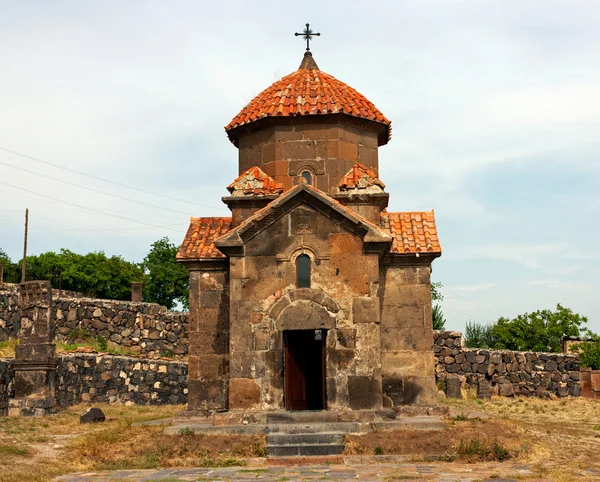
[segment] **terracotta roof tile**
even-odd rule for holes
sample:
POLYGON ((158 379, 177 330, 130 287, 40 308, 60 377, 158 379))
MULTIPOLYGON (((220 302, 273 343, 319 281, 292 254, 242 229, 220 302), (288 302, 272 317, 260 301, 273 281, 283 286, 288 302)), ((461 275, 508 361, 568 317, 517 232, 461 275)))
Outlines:
POLYGON ((377 186, 384 190, 385 184, 378 178, 374 172, 358 162, 353 167, 342 179, 338 185, 338 188, 342 191, 357 189, 365 189, 373 186, 377 186))
POLYGON ((230 184, 227 188, 233 196, 252 195, 262 195, 279 194, 283 192, 284 188, 282 183, 276 183, 274 179, 269 176, 257 166, 254 166, 243 173, 230 184))
POLYGON ((428 212, 391 212, 383 211, 381 214, 381 226, 388 231, 394 236, 394 240, 390 252, 395 253, 418 253, 422 252, 435 253, 441 253, 442 249, 439 240, 435 223, 434 214, 433 210, 428 212))
POLYGON ((214 246, 214 240, 230 230, 232 218, 228 217, 203 217, 197 218, 191 217, 188 230, 176 256, 178 260, 191 259, 218 259, 226 257, 214 246))
POLYGON ((227 132, 240 126, 271 116, 314 115, 343 113, 387 125, 387 141, 391 136, 391 123, 372 103, 356 90, 327 73, 321 71, 317 68, 301 68, 277 81, 259 94, 238 113, 225 128, 227 132))

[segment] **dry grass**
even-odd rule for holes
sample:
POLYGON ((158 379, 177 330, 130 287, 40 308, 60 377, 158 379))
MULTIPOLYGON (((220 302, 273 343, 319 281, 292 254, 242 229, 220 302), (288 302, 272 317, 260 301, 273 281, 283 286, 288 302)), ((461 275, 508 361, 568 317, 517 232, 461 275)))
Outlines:
POLYGON ((107 419, 105 423, 93 425, 79 425, 79 417, 86 407, 81 405, 64 411, 56 415, 42 418, 0 418, 0 482, 46 481, 64 473, 90 470, 151 468, 176 466, 229 465, 239 465, 244 463, 243 458, 264 455, 264 437, 254 436, 222 436, 164 435, 162 426, 134 426, 135 423, 173 416, 184 408, 183 406, 137 406, 97 405, 105 412, 107 419))
POLYGON ((442 460, 468 462, 504 460, 521 457, 523 453, 528 452, 535 441, 532 437, 526 437, 519 429, 503 421, 463 420, 459 416, 457 420, 449 419, 442 431, 410 430, 383 431, 358 435, 347 435, 345 454, 350 455, 410 455, 419 460, 442 456, 442 460))
POLYGON ((554 400, 543 400, 535 398, 509 398, 496 397, 485 401, 471 399, 446 401, 454 414, 462 412, 478 411, 486 414, 492 419, 511 426, 520 433, 523 438, 531 441, 528 450, 522 452, 520 459, 535 468, 539 476, 549 477, 553 480, 573 480, 573 470, 592 467, 600 470, 600 438, 596 438, 594 427, 600 423, 600 401, 580 398, 574 398, 554 400))
MULTIPOLYGON (((135 426, 134 423, 173 416, 185 407, 181 406, 140 406, 100 405, 107 417, 107 422, 96 425, 79 425, 79 415, 87 408, 81 404, 48 418, 14 418, 0 417, 0 482, 27 481, 47 481, 60 474, 87 470, 243 464, 245 458, 264 455, 264 436, 222 436, 164 435, 162 426, 135 426)), ((600 421, 600 401, 577 399, 546 401, 535 399, 517 399, 495 398, 487 402, 468 398, 461 401, 447 400, 452 412, 442 432, 379 432, 361 436, 348 436, 346 451, 351 454, 410 454, 423 459, 432 454, 447 455, 446 460, 469 461, 494 460, 506 450, 512 462, 523 462, 535 470, 535 476, 560 481, 573 480, 576 469, 600 468, 600 438, 596 438, 600 421), (462 415, 478 411, 490 416, 488 420, 468 420, 462 415)), ((585 476, 576 478, 585 482, 585 476)))

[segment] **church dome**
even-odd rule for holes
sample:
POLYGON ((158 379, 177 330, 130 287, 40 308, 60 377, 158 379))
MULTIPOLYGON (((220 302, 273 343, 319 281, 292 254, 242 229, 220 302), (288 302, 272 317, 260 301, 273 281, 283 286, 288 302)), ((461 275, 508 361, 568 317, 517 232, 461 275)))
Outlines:
POLYGON ((343 114, 380 124, 384 127, 379 143, 381 145, 386 144, 391 136, 391 123, 373 103, 353 88, 341 81, 319 69, 310 52, 306 52, 299 69, 277 81, 259 94, 246 105, 232 120, 225 128, 231 141, 237 145, 238 136, 233 132, 237 128, 270 117, 312 116, 316 115, 343 114))

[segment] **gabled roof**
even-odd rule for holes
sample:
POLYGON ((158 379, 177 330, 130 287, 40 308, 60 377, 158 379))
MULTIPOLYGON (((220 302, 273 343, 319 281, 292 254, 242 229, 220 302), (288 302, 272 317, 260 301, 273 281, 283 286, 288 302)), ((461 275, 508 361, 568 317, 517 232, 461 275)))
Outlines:
POLYGON ((332 76, 319 70, 311 55, 308 51, 298 70, 278 80, 251 100, 231 121, 225 128, 230 139, 235 143, 237 138, 230 131, 238 127, 269 117, 282 117, 333 114, 344 114, 382 124, 385 128, 385 134, 380 140, 380 145, 386 144, 391 136, 391 122, 376 108, 374 104, 356 90, 332 76), (306 61, 307 55, 311 56, 310 61, 306 61))
POLYGON ((357 189, 362 190, 372 187, 379 187, 381 192, 385 188, 385 184, 379 179, 373 171, 369 169, 361 163, 355 163, 351 170, 347 172, 338 185, 339 191, 345 191, 357 189))
POLYGON ((434 215, 434 210, 427 212, 389 212, 385 211, 381 213, 381 226, 392 234, 394 238, 390 252, 399 254, 412 253, 424 253, 441 254, 442 251, 437 232, 434 215))
POLYGON ((276 183, 274 179, 268 175, 257 166, 253 166, 238 177, 227 187, 232 196, 264 195, 279 194, 283 192, 284 188, 282 183, 276 183))
POLYGON ((207 259, 216 259, 225 258, 225 255, 218 250, 214 244, 214 240, 226 233, 230 230, 232 217, 201 217, 197 218, 191 217, 188 230, 176 256, 176 260, 207 259))
POLYGON ((379 226, 369 221, 330 197, 323 192, 306 183, 300 183, 283 194, 223 236, 215 241, 215 245, 222 250, 229 248, 241 248, 247 241, 295 207, 303 203, 307 203, 326 212, 329 217, 337 217, 345 223, 347 227, 361 233, 365 243, 391 243, 393 237, 379 226))

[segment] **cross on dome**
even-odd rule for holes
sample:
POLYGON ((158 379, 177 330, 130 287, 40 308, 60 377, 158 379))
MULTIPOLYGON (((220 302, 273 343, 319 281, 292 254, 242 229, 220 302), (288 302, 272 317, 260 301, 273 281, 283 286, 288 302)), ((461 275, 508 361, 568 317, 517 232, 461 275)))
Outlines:
POLYGON ((307 23, 303 32, 299 33, 295 33, 295 36, 303 36, 307 43, 306 51, 309 52, 310 50, 309 42, 312 40, 311 36, 319 36, 322 34, 318 33, 313 33, 312 29, 310 29, 309 23, 307 23))

